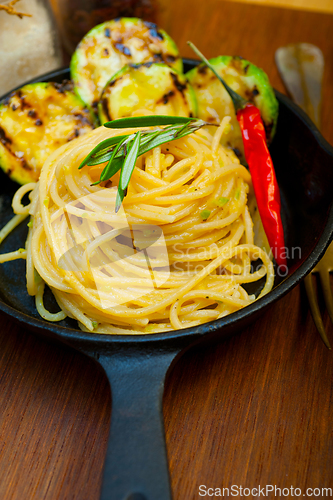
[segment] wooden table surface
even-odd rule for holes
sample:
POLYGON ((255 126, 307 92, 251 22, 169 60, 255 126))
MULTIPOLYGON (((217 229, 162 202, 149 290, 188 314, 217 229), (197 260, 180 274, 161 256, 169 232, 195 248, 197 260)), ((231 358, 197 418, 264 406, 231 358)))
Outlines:
MULTIPOLYGON (((175 500, 200 499, 199 486, 221 488, 233 485, 249 489, 271 485, 281 488, 300 488, 303 494, 307 488, 333 488, 333 395, 332 391, 333 355, 325 348, 318 335, 309 313, 306 297, 302 287, 298 286, 251 326, 237 336, 214 347, 207 347, 187 352, 175 366, 167 381, 163 405, 172 490, 175 500)), ((104 374, 88 357, 44 342, 1 314, 0 351, 0 500, 60 499, 93 500, 99 497, 111 409, 110 389, 104 374)), ((177 0, 162 11, 160 23, 177 42, 183 56, 194 56, 185 43, 190 38, 209 57, 224 54, 241 55, 265 69, 276 89, 285 91, 274 64, 274 52, 280 45, 300 41, 314 43, 322 49, 326 62, 323 93, 323 135, 333 145, 333 15, 226 2, 219 0, 177 0)), ((329 337, 333 344, 333 329, 325 313, 325 323, 329 337)))
POLYGON ((317 12, 333 13, 333 5, 332 0, 227 0, 230 1, 237 1, 245 3, 256 4, 270 6, 290 8, 305 10, 309 10, 317 12))

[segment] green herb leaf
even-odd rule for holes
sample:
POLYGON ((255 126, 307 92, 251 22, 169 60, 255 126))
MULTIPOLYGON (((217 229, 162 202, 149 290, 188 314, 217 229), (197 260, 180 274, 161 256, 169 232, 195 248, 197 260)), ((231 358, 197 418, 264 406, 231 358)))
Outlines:
POLYGON ((156 136, 149 138, 151 139, 144 144, 143 144, 141 149, 140 151, 140 155, 141 155, 149 151, 154 148, 163 144, 171 141, 175 139, 175 133, 176 133, 174 129, 166 129, 164 130, 160 130, 160 133, 155 135, 156 136))
POLYGON ((109 160, 112 155, 112 149, 110 152, 110 150, 108 151, 102 155, 91 159, 87 162, 87 165, 90 166, 98 165, 105 162, 109 161, 109 160))
MULTIPOLYGON (((99 152, 107 148, 109 148, 119 143, 129 136, 128 135, 124 135, 122 136, 118 136, 107 139, 104 140, 97 145, 87 156, 81 163, 79 167, 78 168, 80 169, 84 167, 89 161, 92 156, 94 156, 99 152)), ((102 163, 103 161, 99 162, 102 163)))
POLYGON ((100 184, 100 182, 108 180, 120 170, 123 164, 124 160, 123 156, 122 158, 117 158, 113 160, 112 164, 107 172, 103 173, 106 169, 106 166, 104 169, 99 180, 93 183, 92 185, 96 185, 100 184))
POLYGON ((120 170, 120 178, 117 195, 116 204, 116 213, 119 209, 124 197, 127 193, 127 189, 137 158, 154 148, 161 145, 183 137, 192 133, 207 125, 218 126, 196 118, 180 117, 157 115, 158 116, 135 117, 131 117, 113 121, 104 125, 110 128, 154 126, 167 125, 166 127, 149 130, 145 130, 135 133, 114 137, 103 141, 95 147, 83 161, 79 168, 81 168, 85 165, 92 166, 107 162, 101 174, 99 181, 92 184, 95 185, 107 180, 120 170))
POLYGON ((208 219, 211 213, 211 211, 209 210, 203 210, 200 214, 200 216, 202 219, 204 221, 208 219))
POLYGON ((150 116, 132 117, 122 118, 104 123, 104 126, 108 128, 126 128, 143 127, 156 126, 188 123, 195 120, 195 118, 175 116, 161 115, 154 115, 150 116))
POLYGON ((186 127, 176 126, 164 129, 150 141, 140 149, 139 156, 158 146, 163 144, 174 140, 179 139, 194 132, 194 131, 199 130, 203 126, 208 124, 201 120, 196 120, 196 122, 188 124, 186 127))
POLYGON ((106 180, 110 178, 121 168, 122 164, 122 159, 120 158, 115 158, 123 143, 119 143, 114 149, 114 150, 107 164, 103 170, 101 174, 100 179, 101 181, 106 180))
POLYGON ((141 132, 137 132, 134 141, 130 144, 128 148, 128 153, 125 148, 126 156, 121 170, 118 188, 117 194, 115 211, 118 212, 126 192, 138 155, 140 144, 141 132))
POLYGON ((141 133, 137 132, 136 136, 128 151, 128 153, 125 159, 121 172, 119 184, 122 190, 126 189, 129 183, 138 155, 140 144, 141 137, 141 133))
POLYGON ((223 207, 229 200, 230 199, 225 197, 221 197, 216 200, 214 200, 215 205, 217 205, 219 207, 223 207))
POLYGON ((117 214, 121 206, 123 200, 125 196, 125 192, 118 186, 117 194, 116 198, 115 211, 117 214))

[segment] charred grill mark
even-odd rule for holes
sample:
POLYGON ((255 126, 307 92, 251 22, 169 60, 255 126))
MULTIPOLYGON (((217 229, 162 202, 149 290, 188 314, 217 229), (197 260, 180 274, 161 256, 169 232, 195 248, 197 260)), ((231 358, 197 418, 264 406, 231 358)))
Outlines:
POLYGON ((63 80, 62 84, 61 84, 64 89, 64 90, 68 91, 72 91, 74 87, 74 84, 72 80, 63 80))
POLYGON ((1 126, 0 128, 0 142, 9 150, 8 145, 12 144, 12 140, 8 137, 6 135, 5 131, 1 126))
MULTIPOLYGON (((12 144, 12 140, 7 136, 6 135, 5 131, 1 126, 0 128, 0 143, 5 147, 9 154, 10 154, 14 157, 16 161, 20 162, 22 168, 31 171, 32 169, 27 163, 23 156, 21 157, 17 156, 17 154, 11 150, 10 145, 12 144)), ((6 171, 9 176, 13 169, 9 169, 6 171)))
POLYGON ((143 65, 145 68, 149 68, 154 64, 153 61, 147 61, 149 62, 141 63, 130 63, 127 65, 131 68, 136 69, 140 69, 143 65))
POLYGON ((161 33, 154 27, 155 28, 150 28, 149 32, 152 37, 157 38, 160 40, 164 40, 164 38, 162 34, 163 33, 161 33))
POLYGON ((61 88, 61 84, 57 83, 54 83, 53 85, 57 92, 62 93, 64 93, 64 91, 62 87, 61 88))
POLYGON ((168 54, 165 56, 165 60, 168 64, 172 64, 171 63, 175 62, 176 58, 176 57, 170 54, 168 54))
POLYGON ((103 100, 102 98, 102 107, 105 114, 105 115, 110 122, 111 119, 108 108, 108 101, 105 97, 103 100))
POLYGON ((39 118, 35 121, 35 125, 38 126, 42 126, 43 125, 43 121, 39 118))
POLYGON ((157 62, 163 61, 163 57, 162 54, 158 53, 160 54, 153 54, 153 56, 154 62, 159 61, 157 62))
POLYGON ((110 38, 111 38, 111 32, 110 28, 105 28, 104 32, 105 36, 105 37, 110 38))
MULTIPOLYGON (((184 92, 182 91, 185 90, 187 88, 187 84, 181 84, 179 81, 178 84, 179 84, 177 88, 180 92, 184 103, 185 109, 188 109, 188 104, 186 96, 184 92)), ((191 113, 187 116, 192 116, 192 113, 191 113)))
MULTIPOLYGON (((7 136, 6 135, 5 131, 1 126, 0 129, 0 142, 12 156, 14 156, 15 160, 20 162, 22 168, 26 170, 32 170, 32 169, 27 163, 23 155, 21 158, 16 155, 16 153, 11 150, 10 145, 12 144, 12 140, 7 136)), ((7 170, 8 175, 9 175, 11 171, 7 170)))
POLYGON ((246 99, 252 102, 253 102, 255 97, 260 93, 256 86, 255 86, 251 89, 246 89, 245 94, 246 99))
POLYGON ((174 84, 178 91, 184 96, 184 91, 186 88, 186 84, 182 84, 179 80, 176 74, 174 73, 170 73, 174 84))
POLYGON ((87 125, 91 126, 92 125, 88 117, 81 113, 74 113, 74 115, 78 120, 81 124, 82 125, 87 125))
POLYGON ((208 69, 206 65, 200 65, 198 68, 198 73, 204 75, 206 75, 208 69))
MULTIPOLYGON (((108 83, 107 87, 113 87, 116 83, 116 82, 121 80, 124 77, 120 76, 119 78, 112 80, 108 83)), ((98 102, 98 100, 96 103, 97 106, 98 102)))
MULTIPOLYGON (((31 104, 26 101, 25 102, 25 97, 22 93, 20 89, 19 91, 17 91, 16 95, 18 98, 20 102, 20 104, 16 105, 18 109, 18 107, 19 107, 23 110, 27 108, 31 108, 31 104)), ((15 95, 14 93, 13 98, 15 95)))
POLYGON ((150 29, 156 29, 157 31, 158 27, 155 23, 149 21, 145 21, 143 22, 144 26, 145 26, 150 29))
POLYGON ((231 59, 231 64, 235 66, 233 67, 239 67, 240 62, 244 60, 244 57, 240 56, 233 56, 231 59))
POLYGON ((167 93, 166 92, 158 102, 157 100, 157 104, 164 103, 162 104, 167 104, 169 102, 169 98, 170 98, 175 95, 174 91, 172 90, 167 93))
POLYGON ((58 92, 63 94, 64 93, 67 91, 73 91, 73 82, 70 80, 63 80, 63 82, 62 83, 58 83, 54 82, 52 84, 53 86, 58 92))
POLYGON ((21 109, 24 110, 25 108, 29 108, 32 106, 27 102, 25 100, 23 96, 21 99, 21 109))
POLYGON ((109 56, 109 50, 106 48, 104 48, 103 53, 104 58, 105 57, 109 56))
POLYGON ((36 118, 37 115, 35 110, 29 110, 28 112, 28 116, 32 118, 36 118))
POLYGON ((31 166, 22 158, 20 161, 21 161, 21 167, 26 170, 30 171, 33 170, 31 166))
POLYGON ((98 102, 99 102, 98 100, 94 100, 92 103, 92 108, 95 114, 97 114, 98 110, 98 102))
POLYGON ((240 158, 242 157, 242 154, 240 150, 236 147, 232 147, 232 149, 237 157, 240 158))
POLYGON ((122 53, 127 56, 131 56, 131 53, 128 47, 121 43, 115 43, 114 46, 116 49, 122 53))
POLYGON ((17 111, 15 110, 19 107, 15 104, 11 104, 13 105, 11 107, 12 111, 17 111))
POLYGON ((69 142, 74 139, 78 137, 79 137, 80 133, 79 129, 77 128, 75 128, 72 134, 67 138, 67 142, 69 142))

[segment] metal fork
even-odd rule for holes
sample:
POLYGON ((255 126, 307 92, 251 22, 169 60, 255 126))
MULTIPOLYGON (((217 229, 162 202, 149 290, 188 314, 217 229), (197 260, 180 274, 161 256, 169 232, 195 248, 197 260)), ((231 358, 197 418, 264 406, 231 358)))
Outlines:
MULTIPOLYGON (((278 69, 286 87, 294 101, 306 112, 320 130, 321 91, 324 62, 323 54, 319 48, 311 44, 300 43, 298 44, 292 44, 278 49, 275 54, 275 58, 278 69)), ((333 242, 332 242, 321 260, 304 280, 306 292, 308 297, 310 308, 314 322, 323 341, 327 348, 331 348, 322 319, 314 286, 312 276, 313 273, 319 273, 320 280, 326 305, 330 318, 333 324, 333 298, 330 283, 330 274, 333 270, 333 242)))

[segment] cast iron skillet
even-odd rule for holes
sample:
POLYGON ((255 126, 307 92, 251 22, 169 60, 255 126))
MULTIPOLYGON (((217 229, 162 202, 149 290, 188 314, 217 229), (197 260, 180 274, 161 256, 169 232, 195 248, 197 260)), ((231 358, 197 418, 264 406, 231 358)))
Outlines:
MULTIPOLYGON (((225 318, 196 327, 164 334, 115 336, 85 333, 77 329, 76 323, 69 319, 56 324, 46 322, 39 317, 35 309, 34 300, 26 294, 24 261, 0 265, 0 309, 45 339, 64 343, 96 359, 103 366, 112 388, 112 420, 101 496, 102 500, 166 500, 171 498, 163 427, 162 400, 165 376, 171 364, 192 345, 201 342, 219 341, 234 334, 252 322, 274 302, 292 289, 315 265, 324 252, 333 236, 333 148, 325 141, 309 118, 285 96, 276 91, 280 106, 278 128, 271 150, 282 195, 283 219, 289 256, 289 273, 286 278, 277 280, 274 289, 267 295, 251 305, 225 318)), ((0 193, 0 222, 5 223, 11 216, 11 198, 17 187, 2 173, 0 193)), ((23 247, 27 228, 25 222, 1 244, 1 253, 23 247)), ((61 81, 69 77, 69 70, 63 69, 43 76, 32 81, 61 81)), ((198 63, 194 61, 185 61, 186 71, 198 63)), ((47 305, 52 309, 54 303, 50 294, 47 305)))

